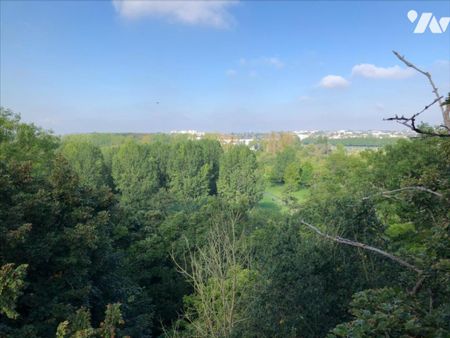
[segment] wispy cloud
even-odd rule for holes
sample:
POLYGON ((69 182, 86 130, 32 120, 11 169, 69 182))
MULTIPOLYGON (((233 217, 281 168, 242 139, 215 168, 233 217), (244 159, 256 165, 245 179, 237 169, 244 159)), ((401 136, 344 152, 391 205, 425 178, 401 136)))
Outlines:
POLYGON ((249 72, 249 77, 254 78, 258 77, 258 73, 255 71, 253 70, 249 72))
POLYGON ((444 67, 448 68, 450 65, 450 60, 446 60, 442 59, 440 60, 436 60, 434 64, 440 67, 444 67))
POLYGON ((324 77, 323 77, 319 83, 320 87, 329 89, 342 88, 348 87, 351 83, 343 77, 338 75, 328 75, 324 77))
POLYGON ((266 64, 274 67, 278 69, 280 69, 284 67, 284 64, 279 58, 275 57, 271 57, 267 58, 264 58, 263 57, 262 62, 266 64))
POLYGON ((141 0, 112 0, 115 9, 121 16, 130 19, 136 19, 146 17, 162 17, 167 19, 172 22, 179 22, 184 24, 212 26, 218 28, 226 28, 233 24, 234 21, 227 9, 238 2, 233 0, 199 1, 195 1, 173 0, 169 1, 163 0, 151 0, 147 1, 141 0))
POLYGON ((375 106, 376 111, 380 112, 384 112, 385 110, 385 106, 381 103, 376 103, 375 106))
POLYGON ((414 75, 414 71, 412 69, 399 67, 398 65, 390 67, 378 67, 372 64, 357 64, 352 69, 352 76, 361 76, 366 78, 379 79, 402 79, 410 77, 414 75))
MULTIPOLYGON (((379 67, 372 64, 358 64, 353 66, 351 74, 353 76, 359 76, 367 78, 376 79, 402 79, 410 77, 414 75, 414 71, 409 68, 403 68, 397 65, 390 67, 379 67)), ((347 87, 351 84, 350 81, 343 77, 338 75, 329 75, 322 78, 318 85, 319 87, 331 89, 336 88, 343 88, 347 87)))
POLYGON ((226 71, 226 75, 229 77, 233 77, 237 75, 237 71, 233 69, 229 69, 226 71))
POLYGON ((274 56, 270 57, 262 57, 251 59, 241 58, 239 61, 239 65, 242 66, 257 67, 264 66, 268 66, 273 67, 277 69, 281 69, 285 66, 284 62, 279 58, 274 56))
POLYGON ((303 95, 299 97, 298 100, 302 102, 307 101, 313 100, 312 99, 311 97, 306 95, 303 95))

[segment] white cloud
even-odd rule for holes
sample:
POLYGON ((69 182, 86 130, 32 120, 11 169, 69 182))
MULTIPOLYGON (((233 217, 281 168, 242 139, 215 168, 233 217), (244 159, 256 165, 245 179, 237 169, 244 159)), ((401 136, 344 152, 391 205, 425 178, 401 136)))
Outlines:
POLYGON ((324 77, 323 77, 319 83, 319 86, 323 88, 329 88, 327 89, 338 88, 344 88, 349 86, 350 82, 343 77, 342 76, 334 75, 328 75, 324 77))
POLYGON ((135 19, 145 17, 163 17, 172 21, 193 25, 197 24, 211 26, 219 28, 225 28, 230 26, 233 22, 233 18, 228 12, 227 8, 237 3, 237 1, 231 0, 218 0, 214 1, 210 0, 200 1, 170 0, 112 0, 114 7, 119 14, 124 17, 130 19, 135 19))
POLYGON ((410 77, 414 75, 414 71, 412 69, 399 67, 398 65, 391 67, 378 67, 372 64, 357 64, 352 69, 352 75, 356 75, 368 78, 379 79, 401 79, 410 77))
POLYGON ((229 77, 233 77, 237 75, 237 71, 233 69, 229 69, 226 71, 226 75, 229 77))

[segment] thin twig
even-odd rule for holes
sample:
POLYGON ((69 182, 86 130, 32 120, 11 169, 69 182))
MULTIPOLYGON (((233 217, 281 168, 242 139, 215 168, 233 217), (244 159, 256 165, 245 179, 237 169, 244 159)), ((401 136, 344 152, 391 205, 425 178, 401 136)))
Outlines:
POLYGON ((446 137, 450 137, 450 130, 446 125, 441 125, 441 127, 448 131, 448 134, 438 133, 431 131, 421 129, 416 126, 416 118, 425 111, 440 100, 442 96, 437 98, 431 103, 425 106, 422 110, 415 114, 410 117, 405 117, 404 115, 400 116, 396 115, 390 118, 383 119, 389 121, 394 121, 407 127, 418 133, 431 136, 446 137))

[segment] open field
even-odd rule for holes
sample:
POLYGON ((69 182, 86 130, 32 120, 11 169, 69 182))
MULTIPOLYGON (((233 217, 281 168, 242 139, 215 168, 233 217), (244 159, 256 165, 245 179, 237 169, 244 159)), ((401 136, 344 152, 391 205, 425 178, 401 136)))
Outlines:
MULTIPOLYGON (((282 200, 284 185, 280 184, 267 184, 263 197, 259 204, 262 209, 275 211, 276 210, 286 211, 287 209, 282 200)), ((299 203, 306 201, 309 195, 309 189, 303 188, 293 193, 293 196, 297 199, 299 203)))

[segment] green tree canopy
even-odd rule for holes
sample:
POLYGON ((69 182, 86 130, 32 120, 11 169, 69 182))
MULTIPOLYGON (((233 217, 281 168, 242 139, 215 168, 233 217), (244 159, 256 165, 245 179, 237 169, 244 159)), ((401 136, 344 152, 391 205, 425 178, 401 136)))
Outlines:
POLYGON ((68 142, 64 142, 60 151, 67 160, 80 179, 81 183, 91 187, 99 188, 108 185, 108 179, 109 175, 100 148, 88 142, 78 141, 72 141, 68 142))
POLYGON ((255 154, 246 146, 240 145, 231 147, 228 151, 223 154, 220 161, 219 179, 217 184, 219 195, 229 202, 238 205, 253 206, 261 199, 263 188, 259 173, 255 154))

